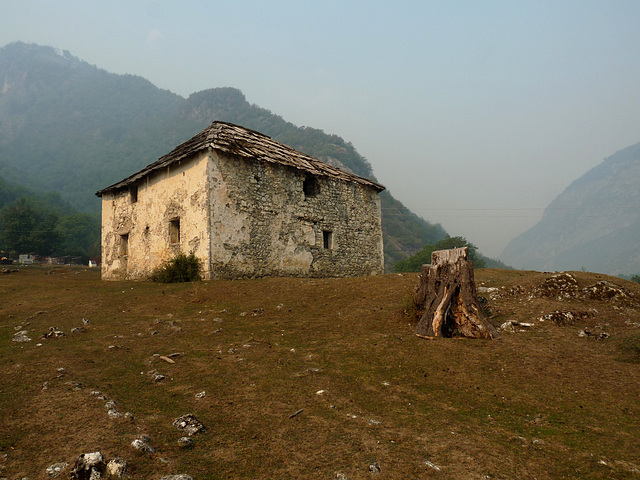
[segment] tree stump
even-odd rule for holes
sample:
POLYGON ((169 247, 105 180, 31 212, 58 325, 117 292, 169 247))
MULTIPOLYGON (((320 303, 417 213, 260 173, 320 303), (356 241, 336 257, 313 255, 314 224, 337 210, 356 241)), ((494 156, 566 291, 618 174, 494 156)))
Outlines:
POLYGON ((432 252, 431 265, 423 265, 421 279, 414 301, 419 321, 415 329, 416 336, 428 338, 440 337, 498 338, 500 334, 487 319, 479 306, 474 278, 473 263, 469 261, 468 248, 464 247, 432 252))

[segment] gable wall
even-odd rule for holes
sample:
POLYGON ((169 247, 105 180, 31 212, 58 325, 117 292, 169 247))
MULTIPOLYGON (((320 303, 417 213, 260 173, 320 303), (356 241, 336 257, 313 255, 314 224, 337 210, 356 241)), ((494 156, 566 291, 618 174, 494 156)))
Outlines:
POLYGON ((193 251, 203 262, 205 278, 209 277, 208 189, 207 184, 208 158, 205 153, 193 158, 184 160, 147 178, 138 186, 137 201, 133 203, 128 190, 102 195, 102 279, 146 279, 157 266, 181 252, 188 254, 193 251), (170 222, 179 218, 180 230, 180 243, 172 244, 170 240, 170 222), (128 235, 128 248, 125 256, 122 249, 123 235, 128 235))
POLYGON ((303 183, 309 174, 291 167, 237 157, 214 151, 209 162, 211 214, 210 219, 211 243, 211 278, 230 278, 272 275, 285 275, 322 277, 370 275, 383 273, 382 233, 379 195, 374 188, 325 177, 316 177, 319 192, 314 196, 304 196, 303 183), (331 232, 331 247, 325 249, 323 231, 331 232))

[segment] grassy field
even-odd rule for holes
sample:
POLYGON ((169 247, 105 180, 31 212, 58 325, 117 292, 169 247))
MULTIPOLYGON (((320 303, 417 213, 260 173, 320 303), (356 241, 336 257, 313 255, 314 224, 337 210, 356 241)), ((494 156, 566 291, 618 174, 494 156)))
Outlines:
POLYGON ((413 336, 411 296, 419 278, 413 274, 347 279, 279 278, 169 285, 140 282, 102 282, 96 269, 62 268, 26 268, 0 277, 0 479, 49 478, 44 469, 55 463, 70 463, 59 478, 65 478, 79 454, 99 450, 108 460, 118 455, 128 461, 130 478, 158 479, 167 474, 187 473, 195 479, 331 479, 340 474, 349 479, 610 479, 640 478, 640 288, 638 284, 585 272, 572 272, 581 288, 606 279, 633 292, 635 299, 563 299, 535 294, 551 274, 500 270, 477 270, 477 286, 498 288, 485 295, 496 326, 508 320, 535 324, 493 341, 455 339, 425 340, 413 336), (176 440, 185 435, 172 424, 175 418, 188 413, 194 414, 207 430, 194 436, 192 448, 181 448, 176 440), (538 318, 557 310, 574 312, 574 320, 563 325, 538 318), (130 443, 141 435, 148 435, 155 453, 136 452, 130 443), (111 418, 104 403, 113 400, 117 411, 128 416, 111 418), (13 342, 16 333, 26 330, 31 342, 13 342), (45 336, 53 326, 65 336, 45 336), (577 334, 584 328, 593 334, 583 338, 577 334), (369 472, 371 464, 378 464, 380 473, 369 472))

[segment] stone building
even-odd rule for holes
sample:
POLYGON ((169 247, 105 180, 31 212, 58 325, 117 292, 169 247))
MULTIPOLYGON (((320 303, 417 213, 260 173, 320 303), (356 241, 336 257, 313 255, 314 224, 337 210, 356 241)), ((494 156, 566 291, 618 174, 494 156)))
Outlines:
POLYGON ((225 122, 214 122, 208 128, 135 174, 96 193, 102 200, 102 279, 144 279, 162 263, 180 252, 193 253, 202 261, 202 275, 204 279, 270 276, 300 276, 321 277, 370 275, 383 273, 383 249, 380 202, 378 194, 384 187, 372 181, 347 172, 310 157, 257 132, 225 122))

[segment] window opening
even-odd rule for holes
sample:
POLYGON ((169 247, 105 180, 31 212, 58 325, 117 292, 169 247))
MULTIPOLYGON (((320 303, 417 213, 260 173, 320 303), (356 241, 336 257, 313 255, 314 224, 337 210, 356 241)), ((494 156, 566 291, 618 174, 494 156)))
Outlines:
POLYGON ((132 187, 131 187, 129 191, 130 195, 130 199, 131 203, 136 203, 138 200, 138 186, 136 185, 132 187))
POLYGON ((307 176, 303 182, 303 190, 305 197, 312 197, 316 196, 319 192, 319 184, 317 178, 313 176, 307 176))
POLYGON ((333 249, 333 233, 332 231, 324 230, 323 233, 323 243, 324 249, 333 249))
POLYGON ((120 236, 120 256, 128 256, 129 244, 129 234, 124 234, 120 236))
POLYGON ((178 218, 170 221, 169 228, 169 235, 171 244, 180 244, 180 219, 178 218))

